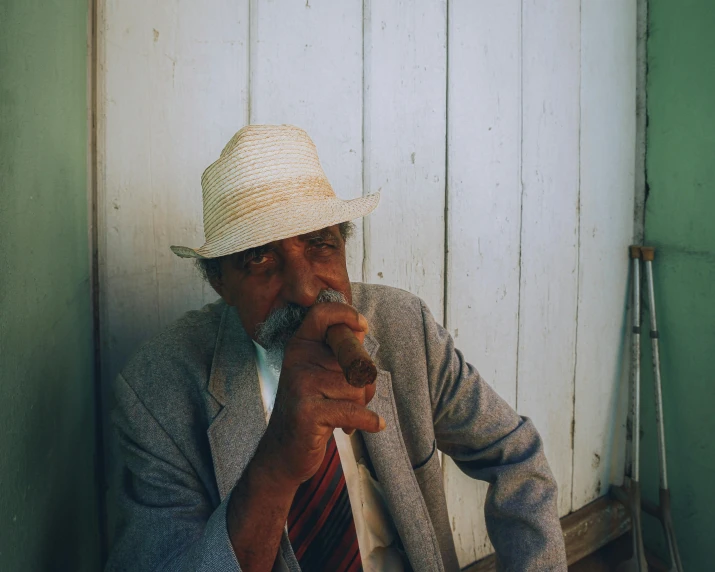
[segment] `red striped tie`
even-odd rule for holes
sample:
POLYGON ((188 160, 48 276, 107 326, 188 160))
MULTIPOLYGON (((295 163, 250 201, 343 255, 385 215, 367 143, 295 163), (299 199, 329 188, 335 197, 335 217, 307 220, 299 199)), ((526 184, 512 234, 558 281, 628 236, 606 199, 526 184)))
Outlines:
POLYGON ((362 569, 356 531, 347 489, 337 448, 332 435, 326 447, 326 453, 320 468, 313 477, 301 485, 296 494, 288 516, 288 527, 289 537, 302 571, 309 572, 358 572, 362 569))

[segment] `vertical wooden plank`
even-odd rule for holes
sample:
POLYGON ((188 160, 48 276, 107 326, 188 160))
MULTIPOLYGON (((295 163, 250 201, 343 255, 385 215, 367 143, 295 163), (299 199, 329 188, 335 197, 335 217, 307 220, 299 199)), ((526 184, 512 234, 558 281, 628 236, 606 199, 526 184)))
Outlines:
POLYGON ((519 412, 532 418, 544 439, 546 454, 559 486, 559 513, 565 516, 571 508, 572 463, 578 272, 579 140, 580 0, 524 0, 522 38, 522 91, 523 95, 522 176, 521 291, 520 297, 517 404, 519 412))
POLYGON ((110 381, 137 344, 186 311, 218 297, 199 277, 190 261, 179 259, 168 249, 171 244, 202 245, 203 235, 200 175, 217 156, 226 142, 246 121, 248 1, 210 0, 200 4, 158 0, 107 2, 101 40, 104 51, 103 81, 105 86, 104 99, 100 102, 103 139, 99 142, 104 160, 100 191, 103 196, 105 250, 102 254, 102 303, 104 307, 105 373, 110 381))
MULTIPOLYGON (((449 9, 448 194, 448 238, 447 325, 457 345, 491 385, 514 407, 516 399, 516 366, 519 293, 519 262, 521 187, 520 166, 521 114, 521 0, 512 0, 496 3, 485 0, 451 0, 449 9)), ((444 467, 446 493, 457 553, 462 567, 492 552, 484 523, 483 506, 487 485, 468 478, 450 461, 444 467)))
MULTIPOLYGON (((98 27, 98 194, 100 307, 103 385, 107 389, 134 349, 181 314, 218 297, 200 278, 190 261, 177 258, 169 249, 171 244, 201 245, 203 238, 200 174, 219 154, 224 144, 247 121, 248 0, 207 0, 201 3, 184 3, 177 0, 102 2, 98 27)), ((113 476, 117 452, 108 447, 107 460, 109 474, 113 476)), ((113 523, 114 497, 110 497, 108 510, 113 523)))
MULTIPOLYGON (((251 0, 251 64, 250 123, 293 124, 305 129, 315 142, 322 165, 337 195, 344 199, 362 196, 362 0, 344 0, 340 2, 321 0, 278 2, 267 0, 251 0)), ((348 269, 352 280, 362 279, 362 223, 358 221, 357 231, 348 245, 348 269)))
POLYGON ((367 282, 386 284, 408 290, 424 299, 437 319, 441 322, 443 314, 446 98, 446 0, 417 3, 400 0, 365 1, 364 111, 364 179, 366 192, 381 191, 381 205, 366 221, 364 272, 363 279, 367 282))
POLYGON ((632 240, 634 199, 636 70, 636 0, 582 0, 581 37, 581 160, 580 247, 577 358, 575 395, 575 433, 573 467, 573 511, 578 509, 606 492, 613 473, 622 473, 623 444, 614 440, 614 429, 623 423, 623 418, 617 418, 623 356, 620 343, 624 336, 628 275, 627 247, 632 240))

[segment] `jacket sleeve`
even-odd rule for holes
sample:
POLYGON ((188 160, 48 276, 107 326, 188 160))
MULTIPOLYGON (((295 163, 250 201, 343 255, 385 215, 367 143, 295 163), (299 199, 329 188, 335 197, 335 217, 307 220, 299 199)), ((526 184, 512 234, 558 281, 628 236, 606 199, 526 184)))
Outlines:
POLYGON ((499 570, 527 571, 567 570, 564 542, 557 510, 557 486, 546 459, 541 438, 530 419, 519 416, 481 377, 456 348, 449 333, 437 323, 423 302, 422 307, 428 370, 436 438, 439 449, 451 457, 462 471, 469 476, 489 483, 484 509, 489 537, 495 548, 499 570))
POLYGON ((112 552, 106 570, 111 571, 211 571, 232 572, 239 571, 240 567, 229 540, 226 522, 227 497, 218 507, 212 505, 207 492, 188 461, 173 441, 143 404, 121 374, 116 383, 117 404, 113 418, 124 460, 120 484, 119 501, 121 515, 112 552))

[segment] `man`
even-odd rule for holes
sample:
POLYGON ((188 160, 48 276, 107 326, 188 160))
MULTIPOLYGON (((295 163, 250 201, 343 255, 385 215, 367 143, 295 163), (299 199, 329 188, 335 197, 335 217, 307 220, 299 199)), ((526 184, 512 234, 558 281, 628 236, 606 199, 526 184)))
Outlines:
POLYGON ((252 126, 240 130, 202 177, 206 242, 201 248, 171 247, 177 255, 196 258, 221 300, 183 318, 140 350, 116 380, 117 408, 114 418, 125 459, 121 499, 123 514, 108 570, 458 570, 437 449, 452 457, 465 474, 491 483, 485 509, 489 532, 502 568, 510 570, 566 570, 564 546, 556 510, 557 491, 537 432, 529 420, 520 417, 477 375, 419 298, 401 290, 348 282, 345 250, 351 222, 377 207, 377 194, 345 202, 336 197, 321 168, 314 145, 305 132, 292 126, 252 126), (361 389, 349 385, 325 340, 328 327, 338 324, 349 326, 379 368, 376 382, 361 389))

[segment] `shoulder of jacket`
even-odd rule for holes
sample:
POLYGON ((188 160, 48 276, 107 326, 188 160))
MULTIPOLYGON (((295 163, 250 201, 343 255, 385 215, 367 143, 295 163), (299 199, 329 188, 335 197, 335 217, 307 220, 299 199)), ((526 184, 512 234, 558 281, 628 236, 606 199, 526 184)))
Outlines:
POLYGON ((121 371, 122 376, 138 394, 151 389, 147 386, 161 383, 162 386, 203 378, 208 378, 218 335, 224 312, 228 307, 222 299, 196 310, 189 311, 154 337, 142 344, 135 352, 121 371))
POLYGON ((355 283, 353 287, 353 304, 367 319, 370 326, 370 331, 381 346, 380 352, 384 357, 388 357, 392 351, 399 351, 407 347, 424 347, 424 319, 423 302, 418 296, 401 289, 380 285, 374 285, 355 283))
POLYGON ((371 314, 380 311, 384 311, 389 307, 390 311, 402 309, 420 310, 423 303, 419 297, 412 293, 405 290, 385 285, 371 284, 355 282, 351 284, 353 296, 353 305, 362 313, 369 318, 371 314))

